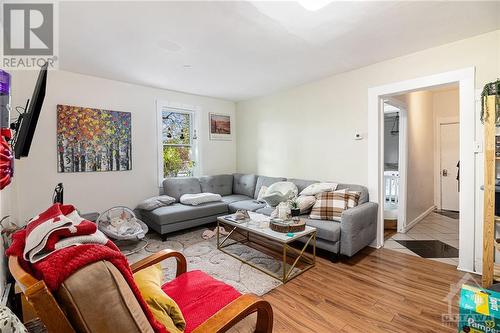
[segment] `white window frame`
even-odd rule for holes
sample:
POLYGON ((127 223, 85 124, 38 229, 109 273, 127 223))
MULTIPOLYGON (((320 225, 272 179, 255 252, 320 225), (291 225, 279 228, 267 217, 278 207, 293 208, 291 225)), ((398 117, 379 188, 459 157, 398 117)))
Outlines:
MULTIPOLYGON (((197 119, 197 115, 199 115, 200 107, 178 103, 174 103, 163 100, 156 100, 157 118, 157 149, 158 171, 158 184, 161 189, 164 178, 163 148, 162 123, 162 116, 163 110, 168 109, 174 112, 185 113, 190 114, 191 118, 191 124, 192 152, 193 160, 195 161, 195 165, 193 169, 193 176, 199 176, 201 168, 199 156, 200 156, 198 141, 200 137, 197 119), (195 130, 197 139, 193 137, 195 130)), ((179 179, 183 177, 175 177, 179 179)))

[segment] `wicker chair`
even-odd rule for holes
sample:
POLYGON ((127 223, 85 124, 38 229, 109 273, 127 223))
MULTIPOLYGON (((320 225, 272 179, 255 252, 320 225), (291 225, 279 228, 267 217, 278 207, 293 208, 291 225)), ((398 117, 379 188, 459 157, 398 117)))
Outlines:
MULTIPOLYGON (((9 257, 9 269, 25 296, 47 328, 50 333, 74 333, 78 332, 93 333, 117 332, 126 333, 153 333, 153 330, 140 306, 124 278, 114 266, 108 262, 102 261, 83 267, 67 279, 55 293, 50 292, 43 280, 38 280, 23 269, 19 264, 17 257, 9 257)), ((272 332, 273 322, 273 312, 269 303, 252 294, 244 294, 225 306, 198 326, 194 328, 193 333, 209 332, 247 332, 268 333, 272 332)), ((186 273, 186 260, 180 252, 169 250, 163 250, 148 257, 132 265, 131 270, 135 272, 160 262, 168 258, 175 258, 177 262, 177 277, 186 273)), ((187 321, 188 316, 184 312, 187 321)))

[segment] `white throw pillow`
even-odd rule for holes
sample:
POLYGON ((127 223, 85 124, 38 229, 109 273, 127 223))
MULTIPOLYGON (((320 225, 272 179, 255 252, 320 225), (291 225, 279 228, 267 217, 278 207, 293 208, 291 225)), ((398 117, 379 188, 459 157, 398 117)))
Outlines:
POLYGON ((289 193, 289 198, 287 199, 290 199, 294 197, 298 194, 298 190, 296 185, 294 183, 290 182, 283 181, 281 182, 277 182, 269 186, 266 192, 266 195, 270 195, 276 192, 278 192, 284 195, 289 193))
POLYGON ((316 197, 314 196, 306 196, 300 195, 302 196, 297 197, 296 202, 297 200, 298 208, 300 209, 300 213, 303 214, 309 212, 309 211, 314 205, 316 201, 316 197))
POLYGON ((339 184, 335 183, 321 182, 323 183, 315 183, 310 185, 303 190, 300 194, 300 195, 305 196, 314 196, 320 193, 324 192, 328 192, 335 191, 338 185, 339 184))
POLYGON ((257 201, 263 201, 263 197, 265 196, 268 189, 268 187, 266 186, 261 186, 261 187, 258 194, 257 199, 257 201))
POLYGON ((196 206, 197 205, 205 203, 212 202, 222 201, 222 198, 220 194, 208 193, 199 193, 197 194, 185 194, 180 197, 180 202, 183 204, 196 206))

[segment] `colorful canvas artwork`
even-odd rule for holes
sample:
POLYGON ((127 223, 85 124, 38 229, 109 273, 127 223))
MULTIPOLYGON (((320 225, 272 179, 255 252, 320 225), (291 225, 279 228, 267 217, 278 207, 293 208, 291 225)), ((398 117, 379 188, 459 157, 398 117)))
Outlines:
POLYGON ((57 105, 57 138, 58 172, 86 172, 109 171, 131 170, 132 164, 131 119, 131 113, 63 105, 57 105))

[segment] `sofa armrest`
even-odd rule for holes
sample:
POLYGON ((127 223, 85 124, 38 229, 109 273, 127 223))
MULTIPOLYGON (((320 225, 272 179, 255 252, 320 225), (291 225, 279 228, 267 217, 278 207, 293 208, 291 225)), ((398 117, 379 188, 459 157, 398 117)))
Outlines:
POLYGON ((183 254, 177 251, 166 249, 157 252, 131 265, 130 266, 133 273, 135 273, 140 270, 149 267, 158 263, 164 260, 172 257, 176 259, 177 263, 177 267, 176 276, 178 276, 187 271, 187 265, 186 260, 183 254))
POLYGON ((257 321, 254 333, 271 333, 273 329, 273 311, 270 303, 252 294, 243 294, 220 310, 195 329, 194 328, 193 333, 212 332, 217 333, 221 333, 225 332, 252 313, 257 312, 257 321))
POLYGON ((345 255, 352 256, 360 250, 370 244, 374 240, 376 239, 377 226, 378 204, 371 202, 367 202, 344 211, 341 216, 341 228, 340 243, 341 247, 340 252, 345 255))

